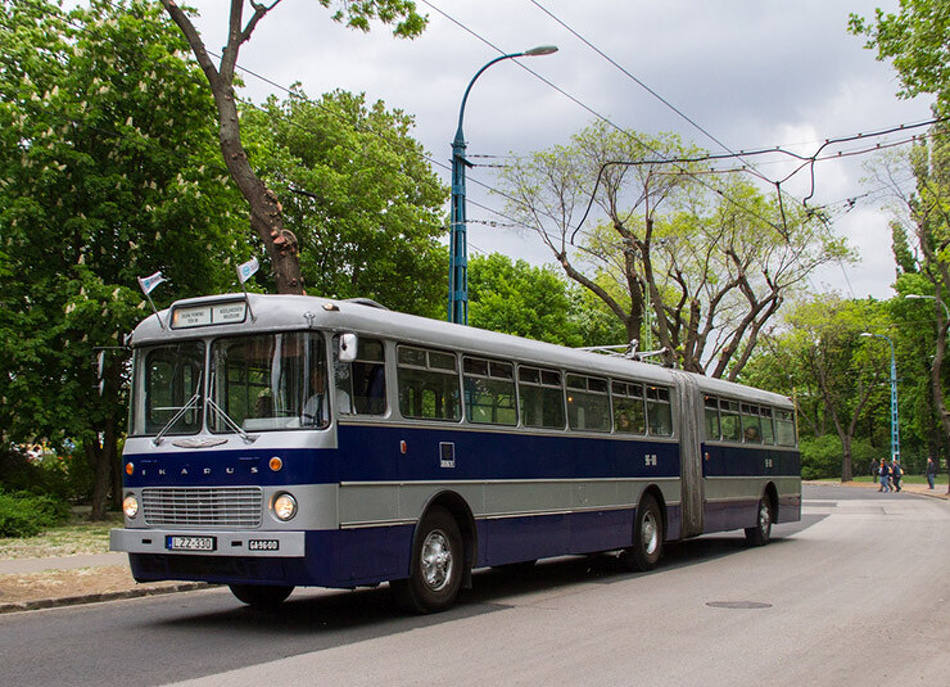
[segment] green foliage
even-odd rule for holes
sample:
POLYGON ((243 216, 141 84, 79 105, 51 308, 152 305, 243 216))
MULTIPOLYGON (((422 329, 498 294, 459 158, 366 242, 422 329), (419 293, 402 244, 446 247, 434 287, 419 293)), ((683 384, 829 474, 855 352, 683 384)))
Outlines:
POLYGON ((370 297, 393 309, 434 317, 443 316, 447 258, 442 238, 441 210, 448 193, 425 161, 422 146, 409 135, 414 120, 400 111, 388 111, 381 101, 367 106, 364 97, 337 90, 313 102, 297 89, 282 103, 272 97, 262 109, 246 106, 242 110, 242 128, 253 166, 283 200, 284 226, 294 232, 301 248, 301 267, 309 294, 341 298, 370 297))
MULTIPOLYGON (((802 479, 841 478, 843 450, 841 440, 835 435, 827 434, 817 437, 801 437, 799 445, 802 463, 802 479)), ((855 476, 869 474, 868 466, 872 460, 876 462, 888 452, 875 449, 866 439, 855 439, 852 443, 852 458, 855 476)))
POLYGON ((706 175, 689 174, 697 164, 681 160, 703 157, 705 152, 669 133, 651 137, 635 131, 616 131, 600 121, 573 135, 570 145, 560 145, 514 161, 501 172, 508 213, 526 227, 533 228, 569 278, 596 296, 625 329, 625 340, 635 339, 665 349, 665 361, 716 377, 736 375, 745 365, 763 329, 789 295, 814 270, 826 263, 853 257, 844 240, 833 233, 829 224, 802 208, 783 207, 740 174, 706 175), (671 174, 670 159, 680 160, 671 174))
POLYGON ((57 451, 76 443, 83 462, 92 455, 99 474, 100 493, 103 497, 125 415, 123 338, 147 312, 135 278, 160 269, 173 280, 154 295, 161 306, 177 295, 221 290, 234 280, 227 263, 237 242, 240 218, 228 212, 236 197, 216 156, 213 102, 202 86, 204 76, 188 58, 187 45, 156 4, 142 0, 94 1, 67 12, 52 2, 0 2, 0 304, 0 439, 27 444, 44 437, 57 451), (95 368, 96 349, 109 347, 104 395, 97 394, 95 368))
POLYGON ((92 468, 81 456, 45 450, 36 458, 32 458, 25 452, 14 446, 0 447, 0 489, 10 492, 25 491, 36 494, 47 494, 65 502, 76 503, 88 502, 92 495, 94 475, 92 468))
POLYGON ((58 526, 67 522, 69 515, 69 506, 64 502, 49 496, 40 496, 26 492, 5 493, 0 490, 0 537, 26 537, 35 535, 45 528, 58 526))
POLYGON ((369 32, 371 20, 378 20, 387 24, 395 24, 393 34, 400 37, 412 38, 422 33, 428 21, 427 17, 417 13, 415 2, 408 0, 362 0, 358 2, 335 0, 318 0, 325 7, 336 7, 332 15, 333 20, 344 24, 349 27, 369 32))
POLYGON ((890 59, 899 74, 904 87, 898 95, 909 98, 925 93, 936 94, 939 108, 945 112, 950 104, 950 7, 945 0, 901 0, 899 13, 886 13, 877 7, 873 23, 855 14, 850 17, 849 28, 852 34, 867 36, 866 48, 877 50, 877 60, 890 59))
POLYGON ((470 322, 472 326, 572 347, 592 345, 626 344, 624 328, 599 300, 587 291, 570 285, 553 266, 535 267, 522 260, 512 261, 509 257, 496 253, 485 256, 473 256, 469 263, 470 322))

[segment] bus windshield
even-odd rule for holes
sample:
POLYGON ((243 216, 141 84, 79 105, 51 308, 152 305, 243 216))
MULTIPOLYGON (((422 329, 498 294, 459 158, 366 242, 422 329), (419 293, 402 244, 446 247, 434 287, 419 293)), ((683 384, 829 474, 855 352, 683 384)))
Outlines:
POLYGON ((137 356, 138 378, 144 380, 133 393, 131 433, 138 435, 168 435, 197 434, 205 424, 211 433, 253 432, 285 429, 326 427, 330 420, 326 385, 327 373, 324 339, 320 334, 305 332, 285 332, 216 339, 210 345, 210 369, 206 395, 202 397, 201 383, 205 354, 205 343, 201 341, 178 343, 146 349, 137 356))
POLYGON ((209 429, 213 432, 229 432, 227 418, 246 431, 262 431, 279 429, 324 427, 329 421, 326 387, 326 364, 323 337, 319 334, 291 332, 220 339, 212 343, 211 354, 212 363, 210 397, 222 413, 209 414, 209 429))

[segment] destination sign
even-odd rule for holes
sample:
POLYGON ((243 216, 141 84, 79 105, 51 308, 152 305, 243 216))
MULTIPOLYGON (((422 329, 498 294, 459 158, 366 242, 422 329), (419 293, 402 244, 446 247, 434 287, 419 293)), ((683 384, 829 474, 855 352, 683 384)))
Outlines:
POLYGON ((180 329, 214 325, 219 325, 242 322, 246 319, 247 304, 243 301, 200 305, 175 308, 172 313, 171 328, 180 329))

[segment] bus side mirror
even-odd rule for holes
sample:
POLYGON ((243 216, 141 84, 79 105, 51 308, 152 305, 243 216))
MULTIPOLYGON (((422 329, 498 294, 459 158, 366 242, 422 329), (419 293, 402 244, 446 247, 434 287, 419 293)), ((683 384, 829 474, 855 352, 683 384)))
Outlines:
POLYGON ((358 343, 358 339, 356 333, 344 333, 339 336, 339 340, 338 361, 346 363, 355 361, 357 357, 358 343))

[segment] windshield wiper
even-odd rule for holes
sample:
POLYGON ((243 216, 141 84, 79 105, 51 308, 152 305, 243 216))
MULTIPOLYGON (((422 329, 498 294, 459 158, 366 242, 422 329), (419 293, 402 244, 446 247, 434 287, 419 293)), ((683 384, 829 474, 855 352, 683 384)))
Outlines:
POLYGON ((221 408, 212 400, 209 397, 206 401, 206 407, 209 409, 230 428, 235 432, 241 436, 245 443, 251 443, 257 440, 258 436, 251 436, 239 425, 221 408))
POLYGON ((178 411, 159 432, 152 441, 153 445, 158 446, 162 443, 162 438, 181 417, 192 408, 196 408, 201 395, 201 375, 199 375, 196 386, 196 390, 193 396, 178 411))

